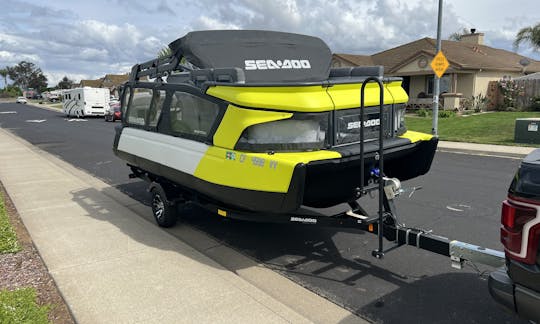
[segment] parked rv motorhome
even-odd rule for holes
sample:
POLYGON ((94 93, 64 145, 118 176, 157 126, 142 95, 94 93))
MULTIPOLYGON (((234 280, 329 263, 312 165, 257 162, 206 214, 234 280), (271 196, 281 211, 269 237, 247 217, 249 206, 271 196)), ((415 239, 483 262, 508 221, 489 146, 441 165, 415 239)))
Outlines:
POLYGON ((65 115, 69 117, 72 116, 80 117, 89 116, 104 116, 105 110, 109 108, 110 94, 109 89, 105 88, 97 88, 86 87, 82 88, 77 88, 63 91, 63 111, 65 115))

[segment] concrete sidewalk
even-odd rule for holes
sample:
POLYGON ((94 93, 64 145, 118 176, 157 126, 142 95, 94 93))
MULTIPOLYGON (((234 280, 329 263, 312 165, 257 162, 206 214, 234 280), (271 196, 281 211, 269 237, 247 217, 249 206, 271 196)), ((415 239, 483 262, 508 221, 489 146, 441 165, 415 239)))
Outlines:
POLYGON ((175 230, 183 233, 195 243, 195 248, 178 239, 137 214, 152 215, 149 209, 89 175, 46 153, 0 128, 0 179, 14 203, 38 250, 78 323, 310 323, 357 323, 366 322, 347 311, 225 247, 180 223, 175 230), (228 270, 214 260, 220 258, 229 263, 234 262, 235 272, 228 270), (204 255, 197 250, 208 250, 204 255))

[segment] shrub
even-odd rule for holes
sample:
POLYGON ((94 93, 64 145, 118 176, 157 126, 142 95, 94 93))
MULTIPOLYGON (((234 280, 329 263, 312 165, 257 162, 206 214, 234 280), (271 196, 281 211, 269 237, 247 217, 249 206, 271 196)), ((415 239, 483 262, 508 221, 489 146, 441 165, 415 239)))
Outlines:
POLYGON ((450 110, 441 110, 440 112, 439 110, 438 117, 441 118, 448 118, 453 117, 455 116, 455 112, 450 110))
POLYGON ((431 112, 426 109, 420 109, 415 113, 420 117, 427 117, 431 115, 431 112))
POLYGON ((514 81, 510 79, 504 78, 499 81, 499 87, 503 96, 504 105, 502 110, 511 111, 515 111, 518 96, 523 95, 524 88, 514 81))
POLYGON ((474 96, 472 98, 472 107, 476 113, 481 112, 485 109, 488 102, 488 101, 487 97, 482 95, 483 94, 478 94, 480 95, 474 96))
POLYGON ((0 97, 2 98, 15 97, 22 96, 22 91, 17 87, 12 85, 8 85, 4 90, 0 91, 0 97))

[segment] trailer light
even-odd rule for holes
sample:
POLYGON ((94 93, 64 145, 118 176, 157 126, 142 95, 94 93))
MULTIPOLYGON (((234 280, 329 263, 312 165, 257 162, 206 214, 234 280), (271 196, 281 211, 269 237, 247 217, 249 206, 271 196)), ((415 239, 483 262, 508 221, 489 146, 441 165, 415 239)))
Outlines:
POLYGON ((227 216, 227 211, 220 209, 218 209, 217 212, 218 215, 225 217, 227 216))
POLYGON ((368 226, 368 230, 369 232, 373 232, 374 231, 374 227, 373 224, 369 224, 368 226))

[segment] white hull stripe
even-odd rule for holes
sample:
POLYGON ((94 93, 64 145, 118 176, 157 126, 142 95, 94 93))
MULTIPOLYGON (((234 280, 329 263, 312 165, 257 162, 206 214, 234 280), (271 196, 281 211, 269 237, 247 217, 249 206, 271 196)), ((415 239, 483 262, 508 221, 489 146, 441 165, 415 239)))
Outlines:
POLYGON ((209 147, 208 145, 195 141, 158 133, 131 128, 123 128, 118 145, 118 150, 158 163, 189 174, 193 175, 202 158, 206 153, 209 147))

